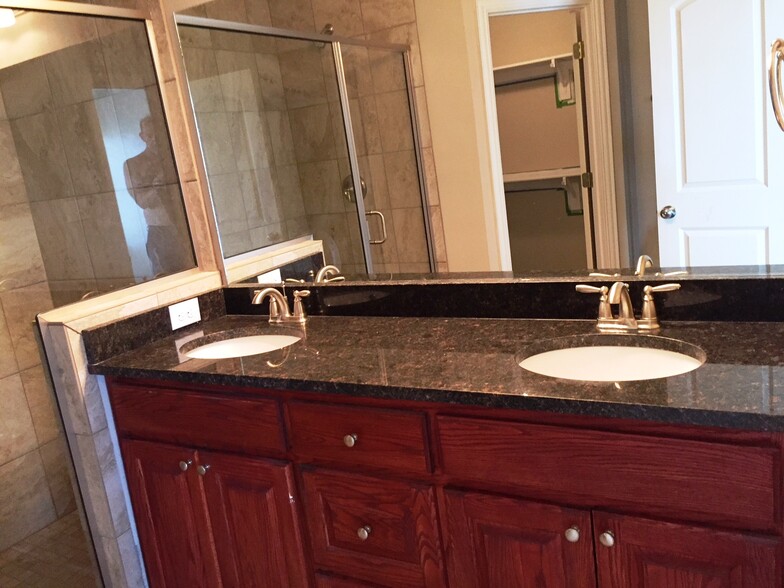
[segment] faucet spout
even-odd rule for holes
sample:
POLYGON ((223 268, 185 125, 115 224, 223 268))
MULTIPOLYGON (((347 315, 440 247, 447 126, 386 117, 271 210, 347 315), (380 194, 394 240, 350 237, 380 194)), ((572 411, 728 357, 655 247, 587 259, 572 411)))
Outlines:
POLYGON ((255 291, 251 304, 261 304, 268 296, 270 299, 270 322, 283 322, 291 317, 287 301, 285 297, 277 289, 269 287, 262 290, 255 291))
POLYGON ((315 283, 323 283, 335 281, 341 281, 345 280, 345 276, 340 276, 340 270, 336 266, 332 265, 326 265, 319 270, 315 277, 315 283))
POLYGON ((637 329, 638 326, 627 284, 623 282, 615 282, 610 289, 608 295, 608 302, 612 305, 618 305, 619 309, 617 319, 612 319, 620 329, 637 329))
POLYGON ((644 277, 646 268, 650 268, 654 265, 651 257, 644 254, 639 256, 636 266, 635 271, 635 275, 639 277, 644 277))

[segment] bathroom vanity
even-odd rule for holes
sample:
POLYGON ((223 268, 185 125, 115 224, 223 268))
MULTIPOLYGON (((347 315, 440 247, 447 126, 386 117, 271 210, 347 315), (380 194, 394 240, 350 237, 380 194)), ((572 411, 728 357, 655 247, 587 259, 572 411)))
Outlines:
MULTIPOLYGON (((606 587, 694 585, 780 587, 782 582, 782 480, 784 363, 778 351, 784 328, 780 323, 673 323, 660 334, 698 345, 707 355, 706 364, 689 374, 636 382, 577 382, 539 376, 518 367, 520 356, 542 339, 591 333, 592 321, 311 317, 300 342, 272 353, 219 360, 187 359, 175 337, 166 337, 96 363, 91 369, 106 376, 147 572, 152 586, 316 586, 322 588, 370 586, 599 586, 606 587)), ((199 325, 199 333, 233 333, 252 326, 262 332, 276 332, 259 317, 226 316, 199 325)))

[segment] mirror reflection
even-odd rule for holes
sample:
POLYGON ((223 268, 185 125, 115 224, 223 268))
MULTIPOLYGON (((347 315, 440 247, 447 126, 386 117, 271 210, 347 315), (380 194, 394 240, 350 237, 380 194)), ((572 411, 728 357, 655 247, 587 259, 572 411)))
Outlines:
POLYGON ((225 258, 310 234, 323 243, 325 260, 351 273, 431 270, 425 218, 404 53, 397 47, 368 43, 336 46, 328 39, 316 41, 255 32, 234 31, 180 22, 179 29, 189 84, 225 258))
POLYGON ((1 206, 0 291, 11 291, 43 283, 54 307, 195 267, 195 260, 157 83, 157 78, 144 22, 19 10, 13 25, 0 33, 0 180, 1 206))
MULTIPOLYGON (((537 14, 510 14, 547 8, 533 0, 509 1, 507 14, 489 14, 488 39, 479 38, 474 2, 397 2, 393 8, 368 0, 346 3, 298 2, 296 10, 276 1, 253 3, 234 1, 185 7, 182 13, 318 34, 331 28, 336 36, 398 42, 411 47, 413 98, 417 114, 414 137, 422 136, 417 180, 427 187, 423 233, 432 253, 430 270, 586 271, 606 259, 600 227, 611 224, 618 233, 616 265, 629 267, 644 252, 665 267, 762 266, 784 262, 784 173, 770 163, 784 156, 784 133, 774 127, 765 66, 774 23, 784 8, 767 0, 762 24, 757 13, 738 0, 698 1, 672 8, 670 0, 651 0, 647 3, 613 2, 605 4, 606 38, 589 38, 596 29, 585 27, 588 1, 562 13, 571 19, 571 32, 585 43, 608 43, 609 67, 607 118, 612 124, 617 214, 612 218, 595 215, 596 194, 587 175, 599 156, 584 133, 591 104, 583 82, 597 79, 594 63, 569 58, 569 48, 545 46, 557 36, 538 22, 525 23, 537 14), (499 153, 486 145, 486 110, 479 41, 491 42, 496 76, 499 153), (537 56, 498 57, 498 23, 512 22, 511 45, 535 39, 543 46, 537 56), (544 170, 552 177, 505 177, 501 208, 495 206, 488 161, 496 156, 505 176, 544 170), (562 118, 568 113, 569 133, 547 120, 550 113, 533 115, 532 98, 508 97, 515 93, 536 95, 562 118), (532 158, 547 155, 547 143, 567 135, 576 139, 553 149, 552 157, 536 167, 532 158), (719 30, 723 39, 717 58, 706 59, 706 48, 719 30), (508 169, 520 149, 529 151, 519 169, 508 169), (547 66, 541 75, 522 70, 537 63, 547 66), (503 241, 509 241, 509 261, 504 260, 503 241), (510 93, 507 85, 527 90, 510 93), (737 113, 725 126, 727 112, 737 113)), ((361 250, 382 228, 367 212, 378 209, 398 237, 409 225, 374 203, 348 211, 357 217, 356 228, 329 226, 330 239, 358 241, 361 250)), ((400 253, 384 255, 382 246, 373 272, 374 254, 365 251, 365 263, 355 255, 329 259, 329 239, 324 239, 326 260, 340 266, 346 274, 428 270, 400 253)), ((345 162, 330 174, 331 190, 340 191, 345 177, 371 185, 382 172, 390 195, 404 190, 411 173, 392 173, 386 152, 375 169, 370 161, 355 172, 345 162)), ((365 109, 359 92, 350 99, 360 98, 346 119, 368 121, 395 110, 380 107, 376 96, 375 112, 365 109)), ((372 84, 393 84, 392 68, 370 66, 372 84)), ((356 148, 372 153, 367 129, 360 139, 354 127, 356 148)), ((299 170, 301 198, 308 199, 303 183, 317 176, 299 170)), ((312 64, 308 71, 324 77, 326 57, 319 68, 312 64)), ((216 40, 217 31, 209 31, 214 50, 226 51, 216 40)), ((187 71, 192 88, 195 82, 192 65, 187 71)), ((366 199, 381 193, 375 186, 366 199)))

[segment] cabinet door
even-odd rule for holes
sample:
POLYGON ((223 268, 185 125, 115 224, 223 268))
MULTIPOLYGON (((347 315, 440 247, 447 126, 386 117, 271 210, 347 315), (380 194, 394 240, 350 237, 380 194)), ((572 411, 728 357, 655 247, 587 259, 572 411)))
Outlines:
POLYGON ((594 516, 595 546, 601 588, 626 588, 630 586, 736 588, 777 588, 781 587, 780 552, 780 541, 772 538, 762 537, 596 512, 594 516), (602 533, 612 533, 611 541, 606 537, 602 533))
POLYGON ((589 512, 507 498, 447 489, 444 493, 445 528, 449 582, 451 586, 483 588, 489 587, 498 588, 543 587, 554 588, 592 588, 596 587, 590 516, 589 512), (572 529, 568 536, 574 541, 567 540, 566 531, 572 529))
POLYGON ((291 466, 275 461, 245 458, 221 454, 199 452, 198 461, 212 527, 221 575, 225 587, 272 586, 303 587, 307 585, 307 573, 303 553, 300 529, 296 515, 295 492, 291 466))
POLYGON ((214 553, 211 546, 204 499, 195 480, 194 451, 164 444, 136 441, 123 441, 121 445, 132 503, 144 558, 151 587, 216 586, 220 584, 214 553), (187 466, 184 471, 180 466, 181 461, 187 466))

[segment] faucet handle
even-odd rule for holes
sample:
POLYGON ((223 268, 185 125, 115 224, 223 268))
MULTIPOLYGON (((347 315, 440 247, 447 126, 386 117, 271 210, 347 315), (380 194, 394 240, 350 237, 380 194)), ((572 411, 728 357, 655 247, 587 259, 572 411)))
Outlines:
POLYGON ((578 284, 575 288, 577 292, 593 294, 598 293, 600 296, 598 319, 612 319, 613 317, 612 310, 610 305, 608 296, 609 288, 606 286, 597 287, 584 284, 578 284))
POLYGON ((615 273, 611 274, 600 272, 590 272, 588 277, 593 277, 614 278, 621 277, 621 273, 615 273))
POLYGON ((304 323, 306 320, 306 316, 303 305, 301 299, 307 297, 311 294, 309 290, 295 290, 293 293, 294 298, 293 315, 292 313, 293 319, 297 322, 304 323))
POLYGON ((674 291, 680 289, 682 285, 675 283, 669 283, 656 286, 646 285, 643 289, 643 303, 641 317, 638 323, 639 329, 644 330, 655 330, 660 329, 653 293, 658 292, 665 292, 674 291))
POLYGON ((647 286, 643 289, 645 293, 663 292, 675 291, 681 288, 681 284, 675 283, 669 283, 656 286, 647 286))

